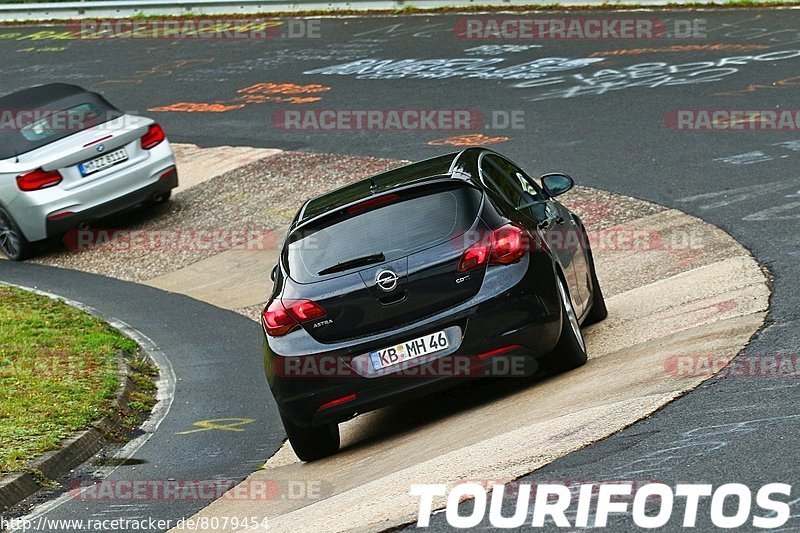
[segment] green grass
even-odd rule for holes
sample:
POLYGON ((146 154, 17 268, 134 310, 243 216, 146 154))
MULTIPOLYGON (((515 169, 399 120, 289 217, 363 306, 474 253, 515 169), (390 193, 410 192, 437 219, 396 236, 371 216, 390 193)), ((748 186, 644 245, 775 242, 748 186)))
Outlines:
POLYGON ((118 386, 116 350, 121 349, 132 355, 138 350, 136 344, 103 322, 61 302, 14 288, 0 285, 0 474, 24 470, 28 461, 41 453, 56 447, 60 440, 98 420, 110 412, 118 386))

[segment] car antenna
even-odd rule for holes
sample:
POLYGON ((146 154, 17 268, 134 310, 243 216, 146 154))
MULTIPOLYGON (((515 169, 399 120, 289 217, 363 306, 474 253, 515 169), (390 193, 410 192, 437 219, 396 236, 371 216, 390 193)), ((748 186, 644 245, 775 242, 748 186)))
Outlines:
POLYGON ((18 150, 15 149, 15 164, 18 164, 19 162, 19 157, 18 150))

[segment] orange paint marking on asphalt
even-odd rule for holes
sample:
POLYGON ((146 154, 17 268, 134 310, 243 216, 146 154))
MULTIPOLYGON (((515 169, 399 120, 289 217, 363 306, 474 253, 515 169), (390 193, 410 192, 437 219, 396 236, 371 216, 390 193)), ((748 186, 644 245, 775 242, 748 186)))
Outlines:
POLYGON ((216 112, 220 113, 243 108, 248 104, 278 103, 301 104, 315 102, 323 99, 318 96, 304 96, 330 91, 331 87, 316 84, 300 85, 289 83, 275 83, 267 82, 254 84, 237 90, 238 97, 228 101, 210 104, 206 103, 189 103, 183 102, 148 109, 151 111, 176 112, 216 112))
POLYGON ((290 83, 274 83, 268 82, 266 83, 258 83, 238 90, 237 94, 264 94, 268 95, 279 94, 289 95, 302 94, 311 94, 330 91, 332 87, 315 84, 311 84, 302 86, 290 83))
POLYGON ((433 146, 444 146, 448 145, 453 146, 479 146, 504 142, 508 141, 510 138, 501 136, 495 137, 491 137, 481 134, 468 134, 430 141, 426 144, 433 146))
POLYGON ((766 89, 780 89, 785 87, 800 86, 800 75, 779 80, 769 85, 759 84, 750 84, 744 89, 733 91, 714 93, 711 96, 737 96, 755 92, 766 89))
POLYGON ((151 108, 148 108, 148 111, 161 112, 211 112, 220 113, 243 108, 246 104, 237 104, 229 105, 217 103, 214 104, 204 103, 181 102, 169 105, 151 108))

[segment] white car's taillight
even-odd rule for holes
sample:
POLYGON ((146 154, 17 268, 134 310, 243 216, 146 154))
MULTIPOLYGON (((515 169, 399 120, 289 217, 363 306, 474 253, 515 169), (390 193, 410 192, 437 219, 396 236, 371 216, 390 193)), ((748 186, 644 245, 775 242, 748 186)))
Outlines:
POLYGON ((35 170, 24 174, 18 175, 16 179, 18 187, 21 191, 34 191, 54 186, 62 181, 62 176, 57 170, 47 171, 40 169, 35 170))

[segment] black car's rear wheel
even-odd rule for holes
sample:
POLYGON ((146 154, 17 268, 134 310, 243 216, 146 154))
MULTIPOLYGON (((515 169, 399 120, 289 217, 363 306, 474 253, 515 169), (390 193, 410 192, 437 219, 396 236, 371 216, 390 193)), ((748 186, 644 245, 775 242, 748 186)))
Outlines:
POLYGON ((303 461, 309 462, 323 458, 334 454, 338 451, 340 443, 340 435, 338 424, 329 424, 324 426, 314 427, 300 427, 295 424, 281 415, 282 421, 295 454, 303 461))
POLYGON ((547 365, 550 370, 557 372, 562 372, 576 368, 586 363, 587 357, 585 344, 575 310, 562 280, 558 276, 557 281, 558 291, 561 302, 562 325, 561 332, 557 345, 547 359, 547 365))
POLYGON ((18 261, 22 260, 29 256, 31 252, 31 246, 11 217, 4 211, 0 209, 0 251, 11 260, 18 261))
POLYGON ((591 280, 593 288, 592 295, 592 307, 587 316, 584 322, 584 325, 590 325, 601 321, 608 317, 608 313, 604 298, 596 273, 593 257, 590 249, 589 254, 591 274, 591 280))

